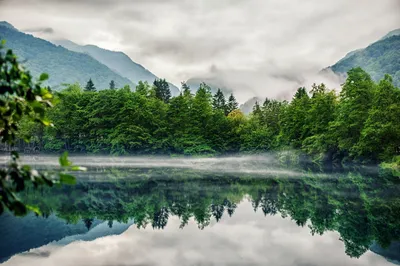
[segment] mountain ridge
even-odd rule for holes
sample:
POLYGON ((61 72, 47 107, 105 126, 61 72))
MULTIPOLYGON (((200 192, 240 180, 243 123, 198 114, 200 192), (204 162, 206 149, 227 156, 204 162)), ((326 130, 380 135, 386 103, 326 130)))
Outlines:
POLYGON ((321 71, 331 70, 335 73, 346 78, 346 72, 352 68, 357 67, 361 67, 368 73, 369 73, 374 81, 378 81, 382 79, 386 73, 392 76, 394 84, 399 87, 400 85, 400 29, 397 29, 390 32, 378 40, 372 43, 366 47, 355 50, 348 53, 341 59, 334 64, 321 71))
POLYGON ((35 37, 32 35, 21 32, 7 22, 2 22, 0 25, 0 39, 6 39, 5 48, 13 50, 15 54, 19 57, 19 61, 31 72, 32 76, 37 77, 44 72, 50 75, 50 79, 44 84, 50 86, 57 90, 64 84, 79 82, 83 87, 89 79, 92 79, 97 89, 107 89, 111 80, 115 82, 117 87, 122 87, 126 85, 135 86, 130 80, 119 75, 87 54, 73 52, 63 47, 57 46, 43 39, 35 37))
MULTIPOLYGON (((137 84, 141 81, 146 81, 151 85, 155 79, 159 78, 143 66, 139 64, 134 61, 127 55, 123 52, 119 51, 114 51, 103 48, 97 46, 92 44, 82 45, 77 44, 69 40, 65 39, 60 40, 51 40, 52 43, 63 47, 71 51, 87 54, 92 57, 96 60, 105 65, 118 74, 123 77, 129 79, 132 83, 137 84)), ((172 96, 177 96, 181 91, 173 84, 169 83, 172 96)))

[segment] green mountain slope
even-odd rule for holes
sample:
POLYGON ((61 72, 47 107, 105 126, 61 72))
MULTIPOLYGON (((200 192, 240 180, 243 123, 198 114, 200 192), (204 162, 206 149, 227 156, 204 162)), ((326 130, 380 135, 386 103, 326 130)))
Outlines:
MULTIPOLYGON (((158 77, 152 73, 141 65, 136 63, 129 58, 126 54, 122 52, 112 51, 98 47, 94 45, 79 45, 71 41, 67 40, 54 40, 53 43, 61 46, 67 49, 75 52, 84 53, 89 55, 103 64, 107 66, 115 72, 122 76, 127 78, 131 81, 136 84, 140 81, 147 81, 150 85, 158 77)), ((179 89, 174 85, 170 83, 170 87, 171 93, 175 96, 179 94, 179 89)))
POLYGON ((73 52, 44 40, 21 32, 16 29, 10 24, 6 22, 0 22, 0 39, 6 39, 6 48, 10 48, 18 55, 20 60, 26 68, 30 71, 33 76, 38 76, 45 71, 51 76, 47 83, 54 89, 60 88, 62 83, 73 83, 78 82, 83 86, 91 77, 97 89, 104 89, 109 87, 109 81, 114 80, 117 87, 122 87, 125 85, 135 86, 130 80, 116 73, 87 54, 73 52))
POLYGON ((342 74, 355 67, 361 67, 370 74, 373 79, 377 81, 383 78, 385 74, 390 74, 393 78, 394 83, 396 86, 400 86, 400 30, 396 30, 387 34, 385 37, 363 49, 360 49, 349 53, 342 59, 329 68, 334 72, 338 74, 342 74))

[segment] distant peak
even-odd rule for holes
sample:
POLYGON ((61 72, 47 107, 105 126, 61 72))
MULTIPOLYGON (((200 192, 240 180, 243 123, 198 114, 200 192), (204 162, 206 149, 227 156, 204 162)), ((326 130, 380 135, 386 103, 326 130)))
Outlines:
POLYGON ((5 21, 0 21, 0 26, 3 26, 13 30, 17 30, 13 25, 5 21))
POLYGON ((400 34, 400 28, 398 29, 393 30, 388 33, 383 37, 382 36, 381 40, 386 39, 393 36, 399 36, 400 34))
POLYGON ((54 39, 56 40, 51 40, 51 42, 58 44, 64 44, 79 45, 67 39, 54 39))

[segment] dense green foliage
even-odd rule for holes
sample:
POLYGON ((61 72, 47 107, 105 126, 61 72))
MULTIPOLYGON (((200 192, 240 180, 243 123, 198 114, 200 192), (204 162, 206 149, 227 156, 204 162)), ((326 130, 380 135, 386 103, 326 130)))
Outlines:
POLYGON ((208 86, 202 83, 194 96, 187 84, 183 84, 182 92, 179 96, 171 98, 167 82, 157 79, 152 86, 141 82, 133 92, 129 87, 119 89, 110 89, 96 92, 84 90, 77 84, 69 86, 57 94, 60 102, 49 115, 56 127, 43 130, 32 128, 30 133, 36 136, 36 143, 43 151, 54 151, 67 150, 73 152, 82 152, 110 154, 183 154, 187 155, 266 152, 283 149, 299 149, 316 159, 340 162, 344 160, 358 160, 362 162, 373 162, 389 160, 400 153, 400 90, 393 85, 391 77, 387 76, 377 84, 360 67, 348 71, 348 77, 339 95, 329 89, 323 84, 318 85, 314 84, 309 92, 304 88, 299 88, 290 102, 266 99, 262 105, 256 103, 251 114, 246 117, 238 108, 238 104, 232 94, 227 100, 220 89, 213 96, 208 86))
MULTIPOLYGON (((49 121, 46 117, 46 113, 53 105, 54 99, 49 88, 44 87, 40 84, 48 78, 48 74, 42 74, 37 82, 33 81, 32 76, 19 65, 16 57, 11 50, 5 51, 3 49, 2 43, 0 43, 0 139, 4 146, 12 149, 16 142, 18 136, 29 137, 29 135, 21 135, 21 124, 30 126, 39 125, 40 128, 51 125, 49 121)), ((73 166, 67 159, 67 152, 60 157, 60 165, 64 168, 63 171, 50 173, 43 172, 39 172, 27 165, 20 165, 18 153, 15 150, 10 153, 12 154, 10 165, 0 168, 0 215, 6 209, 10 210, 16 215, 25 215, 29 209, 39 213, 39 210, 32 207, 21 202, 17 194, 25 189, 26 183, 31 183, 36 187, 43 185, 51 186, 55 183, 62 183, 71 184, 75 183, 75 178, 66 171, 69 170, 80 170, 81 168, 73 166)))
POLYGON ((133 83, 128 79, 114 72, 108 67, 87 54, 70 51, 60 46, 57 46, 40 38, 36 38, 31 35, 25 34, 17 30, 5 22, 0 22, 0 40, 6 40, 6 47, 13 50, 23 64, 31 73, 33 77, 39 77, 41 73, 45 72, 49 74, 50 78, 44 84, 51 86, 55 91, 61 84, 78 82, 84 86, 90 77, 99 89, 104 89, 109 87, 110 80, 114 80, 117 86, 121 87, 127 85, 133 86, 133 83))
POLYGON ((167 226, 169 218, 173 216, 179 217, 181 229, 190 221, 194 221, 202 229, 225 216, 233 216, 239 204, 244 200, 250 200, 255 212, 260 211, 266 216, 278 215, 291 220, 299 226, 308 226, 311 234, 321 235, 328 231, 337 231, 344 244, 346 253, 352 257, 360 257, 374 242, 386 248, 392 242, 400 239, 399 223, 400 207, 398 195, 399 187, 394 178, 384 172, 371 174, 359 172, 333 173, 326 178, 321 178, 318 172, 303 172, 300 178, 285 178, 285 176, 251 176, 244 174, 229 175, 222 173, 209 173, 180 169, 133 169, 101 168, 89 170, 76 186, 51 189, 44 189, 37 191, 26 190, 22 196, 29 203, 40 207, 45 215, 53 213, 71 223, 83 220, 89 228, 94 219, 108 221, 111 227, 113 221, 126 222, 133 220, 138 228, 149 226, 161 230, 167 226))
POLYGON ((362 67, 365 71, 369 73, 374 81, 378 81, 383 78, 385 74, 390 74, 393 78, 393 82, 396 86, 400 86, 400 35, 398 30, 391 33, 382 39, 368 46, 367 48, 358 50, 350 53, 344 58, 330 68, 336 73, 345 73, 352 68, 358 67, 362 67))

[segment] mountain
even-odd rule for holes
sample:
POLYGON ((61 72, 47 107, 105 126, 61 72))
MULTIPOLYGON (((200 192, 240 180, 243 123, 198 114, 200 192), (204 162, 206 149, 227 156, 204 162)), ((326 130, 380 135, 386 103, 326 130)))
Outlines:
POLYGON ((17 30, 14 26, 9 23, 5 21, 0 21, 0 26, 5 27, 12 30, 17 30))
POLYGON ((211 77, 205 78, 195 77, 187 80, 186 83, 190 88, 193 93, 197 93, 196 92, 200 86, 200 84, 204 82, 205 83, 211 88, 211 91, 213 95, 217 92, 218 88, 224 93, 225 97, 229 97, 229 96, 232 92, 232 90, 226 87, 221 80, 216 77, 211 77))
POLYGON ((12 49, 22 63, 31 73, 35 78, 44 72, 49 74, 50 78, 47 82, 53 89, 57 89, 64 83, 73 83, 78 82, 83 86, 91 77, 97 89, 104 89, 109 87, 109 81, 114 80, 117 87, 122 87, 125 85, 135 86, 130 80, 116 73, 109 68, 92 57, 86 54, 74 52, 62 47, 53 44, 47 41, 19 31, 10 24, 6 22, 0 22, 0 39, 6 39, 6 48, 12 49))
POLYGON ((264 100, 258 97, 254 97, 252 98, 251 98, 244 103, 240 105, 239 109, 245 114, 250 114, 253 110, 253 108, 257 101, 261 106, 263 104, 264 100))
MULTIPOLYGON (((123 77, 127 78, 136 85, 140 81, 147 81, 150 85, 158 77, 145 68, 141 65, 134 62, 127 55, 122 52, 113 51, 101 48, 94 45, 79 45, 71 41, 67 40, 54 40, 53 43, 61 46, 71 51, 88 54, 89 55, 101 63, 105 65, 115 72, 123 77)), ((175 85, 169 83, 172 96, 177 96, 180 91, 175 85)))
MULTIPOLYGON (((125 231, 133 224, 133 220, 129 220, 125 223, 113 222, 112 227, 109 226, 108 222, 96 219, 93 220, 89 229, 82 219, 76 223, 68 223, 64 220, 57 217, 53 214, 47 217, 38 217, 31 213, 23 217, 16 217, 8 213, 3 213, 0 220, 0 227, 8 229, 1 233, 3 238, 9 241, 0 244, 0 263, 4 262, 12 256, 24 252, 38 252, 34 249, 50 244, 60 246, 68 244, 75 241, 91 241, 105 236, 122 234, 125 231), (47 228, 44 230, 36 230, 40 228, 47 228)), ((33 256, 35 253, 31 253, 33 256)))
POLYGON ((383 37, 382 36, 381 40, 394 36, 399 36, 400 34, 400 28, 398 29, 394 29, 396 30, 391 31, 383 37))
POLYGON ((51 242, 60 240, 68 236, 86 233, 89 230, 100 224, 102 221, 94 219, 91 228, 88 229, 82 220, 75 224, 70 224, 54 215, 51 215, 46 218, 37 216, 31 213, 23 217, 16 217, 10 213, 4 212, 0 220, 0 224, 1 228, 8 228, 2 231, 2 237, 8 240, 7 242, 1 241, 0 244, 0 264, 13 255, 33 249, 47 244, 51 242), (47 228, 44 230, 36 230, 40 228, 47 228))
POLYGON ((350 52, 345 57, 329 68, 335 73, 341 75, 345 75, 346 72, 352 68, 357 67, 361 67, 370 74, 375 81, 381 80, 385 74, 389 74, 393 77, 393 81, 396 86, 400 87, 400 29, 398 29, 390 32, 378 41, 371 44, 368 47, 350 52))
POLYGON ((370 248, 371 251, 382 256, 387 260, 392 263, 398 265, 400 265, 400 242, 398 241, 393 241, 389 246, 389 247, 384 248, 375 242, 370 248))

